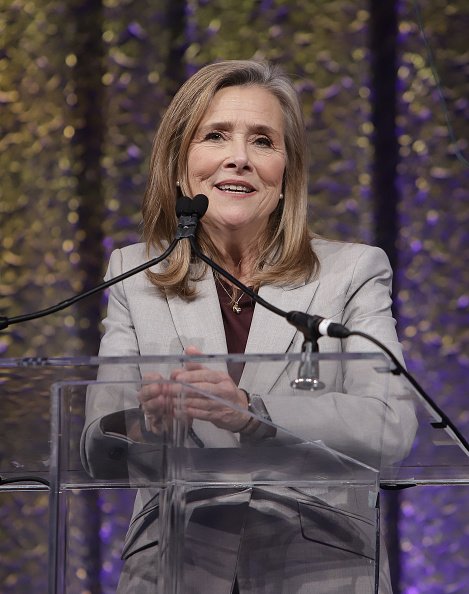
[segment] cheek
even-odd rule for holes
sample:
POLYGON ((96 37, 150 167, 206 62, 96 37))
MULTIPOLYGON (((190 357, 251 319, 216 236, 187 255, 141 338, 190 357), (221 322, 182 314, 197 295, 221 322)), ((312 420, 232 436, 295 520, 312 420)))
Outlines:
POLYGON ((263 176, 265 183, 271 187, 277 188, 281 188, 283 180, 285 169, 285 159, 280 159, 273 161, 271 160, 263 169, 263 176))
POLYGON ((195 147, 189 152, 187 170, 189 181, 194 180, 203 180, 212 175, 217 166, 214 155, 202 147, 195 147))
POLYGON ((189 181, 198 179, 200 176, 200 161, 194 158, 194 156, 192 156, 188 159, 187 170, 187 176, 189 181))

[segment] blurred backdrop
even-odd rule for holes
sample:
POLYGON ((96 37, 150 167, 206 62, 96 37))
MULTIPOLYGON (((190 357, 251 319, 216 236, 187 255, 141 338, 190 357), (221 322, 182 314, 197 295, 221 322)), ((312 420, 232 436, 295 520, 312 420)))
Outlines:
MULTIPOLYGON (((469 92, 468 0, 69 0, 0 0, 0 313, 9 317, 49 306, 101 281, 110 250, 140 239, 140 211, 153 133, 178 85, 201 66, 216 59, 265 58, 281 64, 293 78, 302 101, 309 142, 310 229, 328 237, 376 244, 386 249, 395 270, 395 312, 409 370, 464 431, 469 433, 469 399, 466 394, 469 365, 469 190, 468 136, 469 92)), ((469 487, 423 487, 385 496, 387 531, 396 594, 448 594, 469 592, 469 487)), ((72 531, 77 541, 74 593, 113 593, 119 568, 119 542, 128 521, 130 496, 97 492, 75 498, 72 531), (83 545, 94 542, 91 552, 83 545)), ((45 494, 0 493, 0 581, 2 593, 46 592, 48 499, 45 494)), ((0 334, 0 357, 89 355, 97 353, 105 296, 97 296, 54 316, 10 328, 0 334)), ((40 423, 47 423, 48 402, 24 403, 40 423)), ((11 432, 0 439, 12 439, 22 411, 5 410, 11 432)))

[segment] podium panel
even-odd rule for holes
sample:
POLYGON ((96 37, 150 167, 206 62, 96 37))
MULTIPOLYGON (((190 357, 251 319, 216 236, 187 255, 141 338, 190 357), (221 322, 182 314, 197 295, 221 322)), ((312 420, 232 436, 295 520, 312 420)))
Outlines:
MULTIPOLYGON (((146 565, 146 570, 139 572, 145 581, 145 591, 161 594, 195 592, 230 592, 236 579, 242 592, 274 591, 279 592, 326 591, 339 582, 344 592, 374 592, 377 573, 378 470, 334 449, 294 429, 293 420, 287 429, 264 417, 250 413, 260 426, 253 437, 230 433, 203 420, 188 421, 183 414, 186 398, 195 394, 217 405, 226 404, 220 397, 192 386, 164 380, 151 380, 152 385, 171 386, 172 394, 161 407, 161 432, 156 434, 146 431, 136 395, 146 383, 127 381, 136 374, 133 366, 100 367, 97 382, 63 382, 55 385, 53 396, 57 425, 51 432, 58 437, 54 444, 57 483, 53 491, 57 492, 56 543, 66 542, 68 520, 65 494, 70 490, 125 486, 138 489, 137 504, 123 551, 124 559, 146 565), (80 411, 85 411, 84 421, 80 421, 80 411)), ((300 398, 302 403, 313 397, 311 392, 296 393, 290 387, 287 395, 279 391, 265 398, 266 408, 290 410, 293 398, 300 398)), ((56 592, 67 592, 66 546, 57 549, 56 592)), ((142 378, 146 373, 168 376, 173 363, 166 361, 140 370, 142 378)), ((267 381, 262 377, 264 361, 250 362, 257 384, 267 381)), ((213 358, 202 362, 204 366, 224 370, 229 363, 213 358)), ((285 361, 270 362, 277 376, 285 366, 285 361)), ((379 445, 375 452, 361 452, 379 461, 379 445)), ((138 586, 132 582, 127 591, 138 586)))
POLYGON ((35 479, 50 481, 49 593, 76 594, 78 577, 88 562, 106 593, 106 571, 88 550, 93 543, 83 542, 76 524, 90 532, 87 522, 95 523, 96 541, 103 538, 103 527, 76 500, 120 492, 129 503, 136 498, 129 528, 122 544, 123 582, 137 575, 143 592, 171 594, 207 592, 230 593, 235 580, 243 593, 265 592, 306 593, 315 592, 376 593, 380 566, 378 485, 468 482, 469 466, 466 450, 438 420, 438 415, 403 378, 393 374, 389 362, 378 354, 316 355, 275 355, 7 360, 2 361, 2 435, 8 435, 9 422, 18 414, 24 417, 20 432, 0 441, 2 489, 47 489, 35 479), (172 369, 197 365, 241 375, 240 385, 263 405, 249 413, 258 429, 252 436, 229 432, 208 421, 187 418, 184 410, 189 398, 198 397, 214 407, 233 406, 214 392, 169 380, 172 369), (165 386, 171 396, 163 400, 158 431, 147 429, 137 395, 148 384, 165 386), (305 376, 314 376, 321 389, 309 391, 292 387, 304 382, 305 376))

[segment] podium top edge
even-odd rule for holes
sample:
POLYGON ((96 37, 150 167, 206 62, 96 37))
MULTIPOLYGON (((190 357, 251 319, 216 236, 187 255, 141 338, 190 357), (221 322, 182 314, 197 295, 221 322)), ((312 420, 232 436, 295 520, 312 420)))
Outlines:
MULTIPOLYGON (((113 365, 122 364, 135 364, 139 365, 146 364, 185 363, 189 361, 206 362, 246 363, 257 362, 261 363, 276 362, 302 362, 307 354, 303 353, 258 353, 256 354, 229 354, 175 355, 115 356, 101 357, 93 356, 59 357, 35 357, 13 358, 0 358, 0 368, 39 367, 63 367, 113 365)), ((384 354, 377 352, 354 352, 352 353, 313 353, 309 355, 315 360, 322 361, 347 361, 360 360, 379 361, 388 366, 392 363, 384 354)))

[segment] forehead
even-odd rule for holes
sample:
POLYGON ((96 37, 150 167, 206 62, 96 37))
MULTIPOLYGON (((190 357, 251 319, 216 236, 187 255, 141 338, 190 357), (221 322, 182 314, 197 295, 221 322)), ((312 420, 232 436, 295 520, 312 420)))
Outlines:
POLYGON ((267 125, 283 132, 284 126, 284 116, 280 102, 270 91, 260 86, 253 85, 247 86, 224 87, 215 94, 202 119, 199 126, 203 126, 211 122, 235 122, 239 121, 254 125, 267 125))

